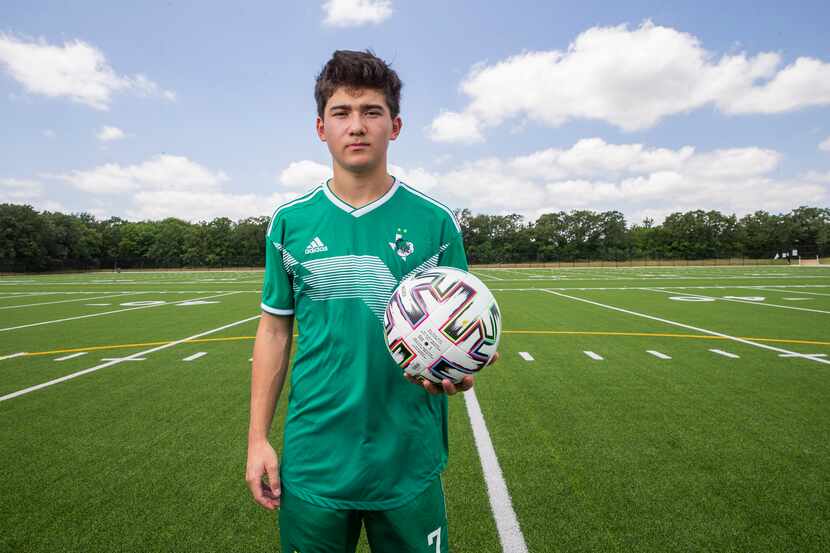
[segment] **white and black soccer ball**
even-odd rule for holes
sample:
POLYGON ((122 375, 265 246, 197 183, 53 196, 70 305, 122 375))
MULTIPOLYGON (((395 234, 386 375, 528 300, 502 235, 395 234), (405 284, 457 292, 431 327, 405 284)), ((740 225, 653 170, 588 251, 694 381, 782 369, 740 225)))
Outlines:
POLYGON ((473 374, 488 365, 497 350, 501 331, 501 316, 497 302, 485 284, 475 276, 465 271, 447 267, 436 267, 416 274, 402 281, 392 294, 384 313, 384 324, 387 347, 394 360, 409 374, 420 379, 425 378, 438 384, 445 378, 456 384, 466 375, 473 374))

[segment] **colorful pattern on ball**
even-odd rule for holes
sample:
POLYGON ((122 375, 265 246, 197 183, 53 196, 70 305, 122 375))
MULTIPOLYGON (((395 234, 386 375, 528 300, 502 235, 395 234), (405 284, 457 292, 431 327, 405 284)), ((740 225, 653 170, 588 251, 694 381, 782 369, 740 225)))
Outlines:
POLYGON ((501 325, 499 308, 489 289, 475 276, 465 271, 447 267, 438 267, 417 274, 402 281, 391 296, 384 314, 384 326, 387 346, 394 360, 409 374, 439 383, 445 378, 457 383, 466 375, 475 373, 487 365, 497 350, 501 325))

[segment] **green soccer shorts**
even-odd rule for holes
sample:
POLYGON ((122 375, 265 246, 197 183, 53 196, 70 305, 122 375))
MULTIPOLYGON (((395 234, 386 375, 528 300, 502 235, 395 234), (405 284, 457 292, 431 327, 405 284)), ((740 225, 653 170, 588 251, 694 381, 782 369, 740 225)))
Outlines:
POLYGON ((340 510, 317 506, 292 495, 283 487, 279 517, 280 539, 283 553, 354 553, 358 541, 362 525, 364 525, 372 553, 448 553, 446 508, 441 480, 438 476, 423 492, 410 502, 396 509, 382 511, 362 510, 340 510))

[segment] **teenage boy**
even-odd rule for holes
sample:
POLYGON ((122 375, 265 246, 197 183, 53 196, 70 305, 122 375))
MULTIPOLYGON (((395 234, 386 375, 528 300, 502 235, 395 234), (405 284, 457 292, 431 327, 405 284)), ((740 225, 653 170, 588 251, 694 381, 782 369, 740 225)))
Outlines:
POLYGON ((269 509, 279 508, 280 539, 284 553, 353 553, 363 525, 373 553, 448 552, 445 502, 440 476, 447 462, 447 396, 472 388, 474 379, 468 376, 456 385, 445 379, 441 386, 404 377, 385 347, 382 319, 386 302, 399 281, 408 274, 441 265, 467 269, 460 229, 450 209, 387 174, 387 148, 403 128, 399 110, 401 82, 394 70, 370 52, 336 51, 316 79, 317 134, 327 145, 332 157, 333 178, 302 196, 277 208, 268 227, 261 316, 254 346, 246 480, 256 502, 269 509), (299 333, 286 418, 281 467, 267 435, 287 371, 295 317, 299 333))

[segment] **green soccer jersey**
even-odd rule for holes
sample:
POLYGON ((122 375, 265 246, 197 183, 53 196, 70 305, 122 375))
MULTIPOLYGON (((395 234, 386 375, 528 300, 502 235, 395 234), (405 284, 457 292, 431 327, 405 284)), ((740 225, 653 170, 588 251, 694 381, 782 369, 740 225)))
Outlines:
POLYGON ((339 509, 383 510, 397 508, 420 494, 445 467, 447 459, 447 397, 432 395, 405 380, 386 348, 383 327, 385 305, 400 280, 413 273, 441 265, 467 269, 460 228, 448 208, 395 179, 387 194, 367 205, 356 209, 337 197, 326 183, 276 210, 268 229, 262 309, 277 316, 295 314, 299 335, 292 373, 281 463, 281 483, 294 495, 313 504, 339 509))

